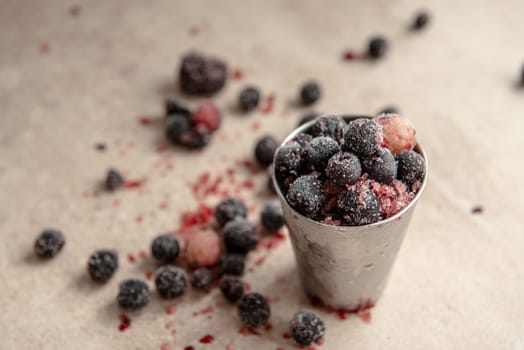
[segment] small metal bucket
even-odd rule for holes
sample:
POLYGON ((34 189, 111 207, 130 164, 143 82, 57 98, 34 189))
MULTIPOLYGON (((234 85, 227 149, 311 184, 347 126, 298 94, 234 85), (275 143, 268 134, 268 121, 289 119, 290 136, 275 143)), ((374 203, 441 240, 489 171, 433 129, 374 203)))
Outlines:
MULTIPOLYGON (((291 238, 300 279, 308 296, 332 308, 351 311, 358 310, 375 305, 383 292, 416 205, 424 190, 428 177, 428 161, 423 149, 417 144, 415 150, 424 157, 426 170, 422 185, 415 197, 408 206, 390 218, 369 225, 357 226, 332 226, 312 220, 299 213, 290 206, 281 191, 274 170, 272 175, 275 188, 281 202, 286 222, 291 238)), ((311 121, 296 129, 284 140, 283 145, 298 134, 308 129, 315 121, 311 121)), ((347 121, 363 116, 344 116, 347 121)))

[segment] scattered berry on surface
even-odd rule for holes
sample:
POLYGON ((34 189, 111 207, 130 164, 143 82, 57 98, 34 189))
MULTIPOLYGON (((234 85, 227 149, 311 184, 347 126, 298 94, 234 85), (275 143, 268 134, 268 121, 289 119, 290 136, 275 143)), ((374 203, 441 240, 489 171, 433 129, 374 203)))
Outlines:
POLYGON ((213 284, 214 280, 212 271, 208 268, 202 267, 204 268, 199 268, 193 271, 191 275, 191 283, 192 287, 196 289, 201 291, 208 292, 211 288, 213 284))
POLYGON ((311 105, 320 99, 321 95, 321 89, 318 83, 314 81, 310 81, 303 84, 300 90, 300 96, 301 100, 304 105, 311 105))
POLYGON ((35 242, 34 247, 34 251, 36 255, 42 258, 51 258, 58 254, 61 250, 65 244, 65 239, 64 235, 60 231, 53 229, 45 229, 40 233, 35 242))
POLYGON ((247 217, 247 208, 243 202, 239 199, 230 197, 223 200, 215 206, 215 217, 219 225, 222 226, 228 222, 238 217, 247 217))
POLYGON ((380 36, 376 36, 376 37, 371 38, 368 44, 368 57, 372 59, 377 59, 383 57, 387 52, 389 47, 389 43, 388 42, 385 38, 380 36))
POLYGON ((194 127, 199 133, 204 134, 210 134, 214 132, 219 129, 221 124, 222 118, 221 114, 219 110, 213 102, 209 101, 205 101, 199 106, 191 116, 191 121, 194 127))
POLYGON ((296 179, 291 185, 287 194, 287 199, 291 206, 293 206, 296 210, 305 215, 311 217, 316 215, 324 203, 325 197, 322 188, 322 182, 317 177, 309 175, 305 175, 296 179))
POLYGON ((174 237, 168 234, 158 235, 152 242, 151 247, 151 253, 153 257, 162 263, 173 263, 178 256, 180 252, 180 246, 178 240, 174 237))
POLYGON ((255 158, 260 166, 266 167, 272 164, 275 152, 279 146, 275 138, 269 135, 264 135, 258 140, 255 146, 255 152, 254 150, 255 158))
POLYGON ((186 238, 184 250, 184 259, 190 266, 199 267, 212 266, 216 264, 220 261, 220 257, 222 253, 221 241, 219 236, 215 231, 208 229, 202 229, 190 233, 186 238))
POLYGON ((222 293, 225 298, 230 302, 234 303, 240 299, 244 293, 244 286, 242 280, 234 277, 229 276, 224 276, 221 280, 219 286, 222 293))
POLYGON ((344 136, 344 142, 345 148, 355 153, 360 156, 368 156, 373 154, 379 150, 383 141, 383 132, 381 127, 371 119, 361 118, 349 122, 347 130, 344 136))
POLYGON ((165 111, 167 118, 171 117, 175 115, 180 115, 184 116, 189 117, 191 114, 190 110, 181 104, 177 101, 173 99, 167 99, 165 102, 165 111))
POLYGON ((161 267, 156 271, 155 282, 156 288, 160 296, 165 299, 170 299, 175 298, 184 294, 188 284, 186 272, 182 268, 167 265, 161 267))
POLYGON ((245 112, 250 112, 254 110, 258 107, 260 100, 260 92, 256 87, 252 86, 247 86, 241 90, 238 97, 238 101, 240 109, 245 112))
POLYGON ((224 243, 228 252, 233 253, 246 253, 255 248, 258 242, 258 237, 256 227, 255 225, 246 219, 238 216, 237 218, 229 222, 224 226, 222 231, 224 238, 224 243))
POLYGON ((326 177, 331 184, 341 187, 354 184, 360 177, 362 173, 362 168, 360 160, 355 154, 347 152, 339 152, 329 159, 326 169, 326 177))
POLYGON ((270 233, 275 233, 284 226, 284 219, 283 210, 281 204, 276 202, 272 202, 265 205, 262 210, 260 216, 261 223, 265 230, 270 233))
POLYGON ((256 328, 264 325, 268 322, 270 315, 270 307, 265 297, 260 294, 256 293, 247 293, 241 297, 238 303, 238 312, 241 320, 244 325, 248 327, 256 328))
POLYGON ((144 281, 137 279, 129 279, 125 280, 119 284, 119 292, 117 297, 117 301, 120 306, 125 309, 138 309, 143 307, 149 303, 150 296, 149 295, 149 289, 147 285, 144 281))
POLYGON ((222 274, 227 275, 237 276, 241 276, 244 274, 246 257, 242 254, 227 254, 222 257, 221 266, 221 270, 222 274))
POLYGON ((190 52, 183 57, 179 73, 179 79, 180 85, 183 91, 188 94, 202 95, 203 94, 212 94, 217 92, 223 88, 226 82, 228 74, 227 65, 221 60, 211 57, 207 57, 197 52, 190 52))
POLYGON ((396 178, 397 174, 397 167, 395 159, 391 153, 388 149, 381 149, 376 153, 363 159, 362 162, 362 168, 364 172, 368 174, 370 178, 384 184, 389 184, 396 178))
POLYGON ((324 337, 326 328, 323 322, 316 313, 309 311, 300 311, 294 315, 290 323, 290 334, 297 343, 304 346, 308 346, 319 341, 324 337))
POLYGON ((109 280, 114 274, 118 268, 118 256, 116 252, 112 250, 103 249, 95 251, 89 258, 88 263, 88 271, 91 278, 94 281, 103 283, 109 280))
POLYGON ((114 191, 122 187, 124 183, 124 179, 122 175, 117 170, 113 169, 109 169, 107 173, 105 181, 105 185, 106 189, 110 191, 114 191))
POLYGON ((424 28, 428 25, 430 21, 430 14, 424 11, 419 11, 415 16, 414 20, 412 24, 412 29, 416 31, 422 30, 424 28))

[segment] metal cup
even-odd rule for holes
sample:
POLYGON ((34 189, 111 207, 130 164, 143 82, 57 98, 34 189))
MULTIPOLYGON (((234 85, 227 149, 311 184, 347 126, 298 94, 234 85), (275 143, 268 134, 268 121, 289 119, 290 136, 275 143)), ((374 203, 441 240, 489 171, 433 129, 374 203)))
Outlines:
MULTIPOLYGON (((281 191, 274 170, 272 175, 275 188, 281 202, 286 222, 290 235, 300 278, 307 295, 325 305, 336 309, 352 311, 368 308, 376 304, 385 287, 417 202, 425 188, 428 177, 428 164, 427 157, 421 146, 417 144, 415 150, 424 157, 426 170, 422 185, 415 197, 408 206, 390 218, 369 225, 357 226, 332 226, 312 220, 299 213, 290 206, 281 191)), ((300 133, 308 129, 315 121, 311 121, 296 129, 284 140, 283 145, 300 133)), ((361 116, 344 116, 346 120, 361 118, 361 116)))

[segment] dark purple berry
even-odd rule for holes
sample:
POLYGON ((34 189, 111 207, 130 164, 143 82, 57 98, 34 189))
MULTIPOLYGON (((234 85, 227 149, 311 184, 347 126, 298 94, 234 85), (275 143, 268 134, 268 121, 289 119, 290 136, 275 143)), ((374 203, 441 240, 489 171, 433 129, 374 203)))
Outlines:
POLYGON ((42 258, 51 258, 58 254, 61 250, 65 244, 65 238, 63 234, 59 231, 54 229, 46 229, 40 233, 35 242, 34 247, 34 251, 36 255, 42 258))
POLYGON ((174 145, 182 145, 183 136, 192 132, 192 126, 189 117, 181 114, 174 114, 167 117, 166 135, 167 139, 174 145))
POLYGON ((324 115, 316 118, 315 122, 311 127, 308 132, 315 137, 321 136, 330 137, 340 143, 343 139, 345 131, 348 126, 345 120, 339 116, 329 115, 324 115))
POLYGON ((155 280, 156 288, 160 296, 165 299, 170 299, 183 295, 188 285, 187 276, 186 272, 182 268, 167 265, 161 267, 156 271, 156 275, 155 280))
POLYGON ((300 126, 314 120, 321 114, 318 113, 308 113, 310 114, 306 114, 299 119, 297 126, 300 126))
POLYGON ((151 253, 153 257, 162 263, 173 263, 178 256, 180 252, 180 246, 178 240, 174 237, 168 234, 164 234, 156 237, 152 242, 151 247, 151 253))
POLYGON ((118 257, 116 252, 112 250, 104 250, 106 249, 96 251, 91 255, 88 261, 88 271, 90 276, 93 281, 104 283, 110 279, 116 271, 118 267, 118 257))
POLYGON ((214 280, 212 271, 208 268, 202 267, 194 270, 191 276, 191 283, 192 287, 196 289, 201 291, 208 292, 211 288, 213 284, 214 280))
POLYGON ((294 340, 299 344, 304 346, 308 346, 314 343, 318 342, 324 337, 326 328, 323 321, 319 317, 316 313, 309 311, 301 311, 296 313, 290 323, 290 332, 294 340))
POLYGON ((311 140, 304 148, 304 157, 307 165, 309 169, 320 171, 324 171, 330 158, 335 154, 340 151, 340 147, 338 143, 332 138, 323 136, 319 136, 311 140))
POLYGON ((259 105, 260 99, 260 93, 258 89, 252 86, 249 86, 242 89, 239 94, 238 100, 240 109, 245 112, 249 112, 254 110, 259 105))
POLYGON ((260 294, 256 293, 247 293, 241 297, 238 303, 238 312, 241 320, 244 325, 248 327, 255 328, 265 325, 268 321, 270 316, 270 307, 265 297, 260 294))
POLYGON ((118 189, 123 186, 124 182, 124 178, 123 177, 117 170, 113 169, 109 169, 107 173, 105 181, 105 185, 106 189, 110 191, 114 191, 118 189))
POLYGON ((169 118, 175 115, 180 115, 184 116, 188 118, 190 117, 191 113, 189 109, 182 105, 177 101, 173 99, 167 99, 165 102, 165 112, 167 117, 169 118))
POLYGON ((278 149, 276 154, 275 161, 276 172, 281 179, 289 175, 298 175, 300 169, 302 168, 303 164, 302 150, 299 143, 292 141, 283 146, 278 149))
POLYGON ((286 197, 291 206, 301 213, 309 217, 315 216, 319 211, 324 203, 325 199, 322 187, 322 182, 317 177, 309 175, 305 175, 296 179, 291 185, 286 197))
POLYGON ((234 303, 240 299, 244 293, 244 287, 243 283, 240 279, 228 276, 224 276, 221 280, 219 287, 224 297, 229 301, 234 303))
POLYGON ((245 261, 246 257, 242 254, 227 254, 221 258, 221 270, 222 274, 226 275, 241 276, 244 274, 245 265, 245 261))
POLYGON ((247 208, 244 203, 240 200, 235 198, 227 198, 218 203, 215 208, 215 217, 219 225, 222 226, 229 222, 237 217, 241 217, 243 218, 247 217, 247 208))
POLYGON ((242 217, 237 217, 237 218, 229 222, 224 226, 222 231, 224 238, 224 243, 226 248, 229 253, 239 253, 244 254, 255 248, 258 242, 258 237, 256 227, 253 223, 242 217))
POLYGON ((120 306, 125 309, 135 310, 143 307, 149 303, 149 289, 147 285, 144 281, 137 279, 128 279, 120 283, 119 288, 119 292, 117 297, 117 301, 120 306))
POLYGON ((367 187, 363 188, 356 186, 339 195, 337 204, 341 212, 340 214, 346 224, 353 226, 365 225, 380 221, 383 217, 381 210, 381 205, 377 196, 367 187))
POLYGON ((386 53, 389 47, 388 41, 383 37, 379 36, 378 36, 371 38, 368 44, 368 56, 372 59, 377 59, 383 57, 386 53))
POLYGON ((265 205, 262 210, 260 216, 261 223, 265 230, 270 233, 275 233, 284 226, 284 216, 282 207, 280 203, 273 202, 265 205))
POLYGON ((206 57, 196 52, 191 52, 183 57, 179 73, 180 84, 183 91, 188 94, 194 94, 198 95, 207 94, 212 94, 217 92, 223 88, 226 82, 228 73, 227 65, 223 61, 210 57, 206 57))
POLYGON ((259 139, 256 144, 254 154, 257 161, 262 167, 266 167, 272 164, 274 155, 279 145, 278 144, 274 137, 269 135, 265 135, 259 139))
POLYGON ((193 129, 191 131, 181 136, 180 144, 190 149, 201 149, 207 146, 211 140, 210 134, 205 130, 201 131, 203 132, 193 129))
POLYGON ((345 148, 355 153, 360 156, 369 156, 377 152, 381 148, 381 144, 383 141, 383 132, 381 127, 371 119, 361 118, 352 121, 348 123, 348 128, 344 136, 344 142, 345 148))
POLYGON ((400 180, 409 186, 411 186, 418 181, 422 181, 424 177, 425 173, 425 160, 421 155, 414 151, 401 151, 397 156, 397 165, 398 169, 397 176, 399 180, 400 180))
POLYGON ((430 20, 430 15, 426 12, 422 11, 418 13, 417 13, 414 20, 412 25, 412 29, 416 31, 420 30, 426 27, 430 20))
POLYGON ((396 178, 397 174, 397 166, 394 158, 389 149, 383 148, 373 155, 362 160, 362 168, 364 172, 368 174, 370 178, 384 184, 389 184, 396 178))
POLYGON ((300 96, 301 100, 304 105, 310 105, 314 103, 320 99, 321 95, 321 89, 318 83, 314 81, 311 81, 307 82, 301 87, 300 92, 300 96))
POLYGON ((346 152, 339 152, 329 159, 326 169, 326 176, 331 184, 341 187, 354 184, 360 178, 362 171, 360 160, 355 154, 346 152))

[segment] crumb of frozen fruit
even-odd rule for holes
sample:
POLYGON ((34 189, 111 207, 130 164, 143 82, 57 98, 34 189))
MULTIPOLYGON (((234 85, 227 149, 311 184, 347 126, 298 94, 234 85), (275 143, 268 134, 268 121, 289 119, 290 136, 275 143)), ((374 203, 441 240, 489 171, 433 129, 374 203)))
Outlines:
POLYGON ((179 79, 180 85, 183 91, 188 94, 201 95, 216 93, 224 87, 228 76, 228 69, 225 62, 216 58, 205 56, 197 52, 190 52, 183 57, 179 73, 179 79))
POLYGON ((262 167, 266 167, 272 164, 274 155, 279 145, 273 136, 269 135, 265 135, 260 138, 256 142, 254 154, 257 161, 262 167))
POLYGON ((222 231, 224 238, 224 243, 226 248, 229 253, 237 253, 244 254, 255 248, 259 240, 255 225, 246 219, 238 216, 237 218, 229 222, 224 226, 222 231))
POLYGON ((415 130, 410 122, 405 118, 397 114, 382 114, 372 119, 382 127, 384 138, 384 144, 391 152, 395 156, 402 151, 412 151, 417 142, 415 130))
POLYGON ((34 251, 36 255, 42 258, 51 258, 58 254, 61 250, 65 244, 65 238, 63 234, 59 231, 55 229, 44 229, 39 235, 36 240, 34 244, 34 251))
POLYGON ((375 180, 384 184, 389 184, 396 178, 397 174, 397 167, 395 159, 391 153, 388 149, 381 149, 373 155, 367 157, 362 160, 362 168, 364 172, 368 174, 370 178, 375 180))
POLYGON ((309 311, 301 311, 296 313, 290 323, 290 332, 294 340, 299 344, 304 346, 308 346, 314 343, 318 342, 324 337, 326 328, 324 323, 319 317, 316 313, 309 311))
POLYGON ((151 253, 153 257, 162 263, 173 263, 178 256, 180 251, 180 246, 178 240, 174 237, 168 234, 158 235, 152 242, 151 247, 151 253))
POLYGON ((229 276, 224 276, 221 280, 219 286, 222 293, 225 298, 230 302, 234 303, 240 299, 244 293, 244 286, 242 280, 234 277, 229 276))
POLYGON ((304 105, 310 105, 316 102, 320 99, 321 95, 321 89, 318 83, 314 81, 309 81, 305 83, 301 86, 300 92, 300 96, 301 100, 304 105))
POLYGON ((201 291, 208 292, 211 288, 213 284, 214 280, 212 271, 208 268, 202 267, 204 268, 199 268, 193 271, 191 275, 191 283, 192 287, 196 289, 201 291))
POLYGON ((238 217, 247 217, 247 208, 243 202, 239 199, 231 197, 223 200, 215 206, 215 217, 219 225, 222 226, 228 222, 238 217))
POLYGON ((260 100, 260 92, 256 87, 252 86, 247 86, 242 89, 239 94, 238 99, 239 106, 242 111, 246 112, 250 112, 256 109, 259 104, 260 100))
POLYGON ((238 303, 238 311, 240 318, 242 322, 245 326, 255 328, 265 325, 268 321, 270 317, 270 307, 265 297, 260 294, 256 293, 248 293, 241 297, 238 303))
POLYGON ((390 185, 382 184, 373 180, 369 181, 370 188, 380 201, 380 206, 382 210, 383 218, 388 218, 396 214, 406 207, 413 199, 415 195, 403 182, 395 179, 391 183, 390 185))
POLYGON ((221 272, 225 275, 242 276, 244 273, 246 256, 242 254, 227 254, 222 257, 221 264, 221 272))
POLYGON ((133 310, 142 308, 149 303, 149 289, 147 285, 144 281, 137 279, 129 279, 125 280, 119 284, 119 292, 117 297, 117 301, 120 306, 125 309, 129 309, 133 310))
POLYGON ((106 176, 105 182, 105 186, 108 191, 114 191, 122 187, 124 183, 124 179, 122 175, 117 170, 113 169, 109 169, 106 176))
POLYGON ((281 204, 276 202, 266 203, 261 212, 260 217, 261 223, 265 230, 270 233, 275 233, 284 226, 284 219, 283 210, 281 204))
POLYGON ((112 250, 103 249, 95 251, 89 258, 88 263, 88 271, 90 276, 93 281, 104 283, 110 279, 116 271, 118 267, 118 256, 116 252, 112 250))
POLYGON ((155 276, 155 282, 156 288, 160 296, 165 299, 172 299, 180 296, 185 293, 188 284, 186 272, 182 268, 167 265, 161 267, 156 271, 155 276))
POLYGON ((215 231, 206 229, 195 231, 187 235, 184 251, 184 256, 185 260, 189 265, 198 267, 209 266, 213 266, 219 262, 221 254, 221 243, 219 237, 215 231))

